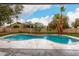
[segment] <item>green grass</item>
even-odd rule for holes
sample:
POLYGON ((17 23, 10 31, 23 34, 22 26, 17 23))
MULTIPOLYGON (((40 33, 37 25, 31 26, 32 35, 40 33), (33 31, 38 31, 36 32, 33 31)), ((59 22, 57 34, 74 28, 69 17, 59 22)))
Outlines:
POLYGON ((3 36, 13 34, 20 34, 18 33, 0 33, 0 37, 3 36))
MULTIPOLYGON (((27 33, 30 34, 58 34, 55 32, 30 32, 32 33, 28 32, 27 33)), ((20 34, 24 32, 20 32, 18 33, 0 33, 0 37, 3 36, 13 34, 20 34)), ((77 33, 73 33, 69 34, 61 34, 64 35, 68 35, 76 37, 79 37, 79 34, 77 33)), ((25 34, 26 34, 26 33, 25 33, 25 34)))
POLYGON ((67 35, 74 36, 75 37, 79 37, 79 34, 77 33, 73 33, 69 34, 64 34, 67 35))
POLYGON ((31 32, 31 34, 55 34, 57 32, 31 32))
POLYGON ((3 36, 13 34, 21 34, 22 33, 27 34, 25 33, 32 34, 55 34, 55 32, 22 32, 16 33, 18 32, 14 33, 16 32, 12 33, 0 33, 0 37, 3 36))

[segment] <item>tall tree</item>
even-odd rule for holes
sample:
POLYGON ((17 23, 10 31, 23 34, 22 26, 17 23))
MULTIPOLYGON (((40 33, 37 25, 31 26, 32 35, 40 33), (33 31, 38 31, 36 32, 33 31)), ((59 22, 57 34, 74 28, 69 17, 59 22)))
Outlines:
POLYGON ((34 24, 34 28, 35 30, 40 32, 41 30, 42 28, 43 30, 44 26, 42 23, 37 22, 34 24))
MULTIPOLYGON (((52 21, 48 24, 49 28, 52 30, 57 29, 57 25, 60 15, 61 14, 55 14, 52 21)), ((68 22, 69 18, 67 16, 63 15, 62 14, 62 19, 63 29, 69 28, 69 26, 68 22)))
POLYGON ((63 13, 65 10, 64 6, 61 6, 60 9, 60 14, 55 14, 54 20, 55 18, 57 21, 57 29, 59 34, 62 34, 63 32, 63 26, 62 17, 63 13))
POLYGON ((58 33, 61 34, 63 33, 63 26, 62 17, 63 13, 65 10, 64 6, 61 6, 60 9, 60 13, 61 15, 59 17, 58 24, 57 22, 58 33))
POLYGON ((12 15, 12 11, 13 12, 11 8, 9 8, 9 6, 4 4, 0 4, 0 26, 4 24, 7 20, 11 18, 10 15, 12 15))
POLYGON ((79 28, 79 18, 77 18, 76 17, 75 22, 72 23, 72 25, 75 29, 75 33, 79 33, 77 31, 78 29, 76 28, 79 28))
POLYGON ((23 8, 23 6, 19 4, 17 5, 15 5, 14 10, 15 13, 14 14, 17 21, 19 17, 18 15, 22 13, 23 12, 21 12, 23 8))
POLYGON ((12 19, 17 15, 18 17, 19 13, 20 15, 23 8, 23 6, 18 4, 0 4, 0 26, 1 26, 5 23, 10 23, 12 21, 10 20, 14 20, 12 19), (17 8, 17 6, 18 6, 18 7, 17 8))
POLYGON ((55 29, 56 30, 57 28, 59 35, 60 33, 59 34, 61 24, 63 25, 62 28, 65 29, 69 28, 69 26, 68 22, 69 18, 67 16, 63 15, 62 15, 62 23, 59 23, 61 21, 59 19, 61 16, 60 14, 56 14, 53 16, 53 20, 48 24, 49 28, 54 30, 55 29))
POLYGON ((26 26, 27 24, 30 29, 30 34, 32 32, 33 24, 30 20, 29 22, 26 22, 26 26))
POLYGON ((74 28, 78 28, 79 26, 79 18, 77 18, 76 17, 75 22, 72 23, 72 25, 74 28))
POLYGON ((69 28, 69 26, 68 22, 69 18, 67 16, 63 15, 62 17, 63 29, 69 28))
POLYGON ((52 21, 50 23, 50 27, 53 29, 57 29, 57 25, 60 15, 61 14, 55 14, 52 21), (51 25, 52 25, 52 26, 51 27, 51 25))

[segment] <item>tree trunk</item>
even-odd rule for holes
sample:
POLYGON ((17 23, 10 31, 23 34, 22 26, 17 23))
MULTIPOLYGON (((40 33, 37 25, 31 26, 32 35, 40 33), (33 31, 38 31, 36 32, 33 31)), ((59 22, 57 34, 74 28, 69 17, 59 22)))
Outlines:
POLYGON ((63 26, 61 17, 60 16, 57 24, 57 26, 58 34, 62 34, 63 32, 63 26))
POLYGON ((63 32, 63 26, 62 15, 62 10, 61 12, 61 16, 59 18, 59 22, 60 30, 60 34, 64 33, 63 32))

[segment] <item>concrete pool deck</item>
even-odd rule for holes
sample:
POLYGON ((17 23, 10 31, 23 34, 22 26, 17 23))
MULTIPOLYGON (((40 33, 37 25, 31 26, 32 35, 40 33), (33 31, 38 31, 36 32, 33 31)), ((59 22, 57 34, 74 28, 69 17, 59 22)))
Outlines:
POLYGON ((28 49, 79 49, 79 43, 69 44, 61 44, 50 41, 49 41, 45 39, 40 39, 34 40, 36 39, 32 39, 30 40, 17 41, 10 41, 0 40, 0 48, 15 48, 28 49))
POLYGON ((79 50, 73 49, 18 49, 4 48, 0 48, 0 56, 79 56, 79 50))

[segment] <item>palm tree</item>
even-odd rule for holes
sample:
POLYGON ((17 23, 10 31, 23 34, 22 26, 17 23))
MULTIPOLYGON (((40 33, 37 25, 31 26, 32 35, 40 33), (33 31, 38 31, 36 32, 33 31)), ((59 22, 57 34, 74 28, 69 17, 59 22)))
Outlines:
POLYGON ((56 24, 57 26, 57 30, 59 34, 60 32, 60 24, 61 26, 60 22, 59 17, 60 19, 60 14, 55 14, 53 18, 53 20, 56 24))
POLYGON ((60 16, 58 22, 58 33, 61 34, 63 33, 63 23, 62 19, 63 13, 65 10, 64 6, 61 6, 60 9, 60 16))
POLYGON ((64 6, 63 5, 60 7, 61 17, 62 18, 63 13, 65 10, 64 6))
POLYGON ((58 34, 62 34, 63 32, 63 13, 65 10, 64 6, 61 6, 60 9, 60 14, 55 14, 53 18, 54 22, 58 22, 56 24, 57 26, 58 34))

